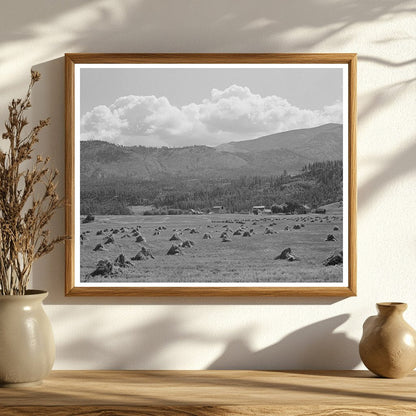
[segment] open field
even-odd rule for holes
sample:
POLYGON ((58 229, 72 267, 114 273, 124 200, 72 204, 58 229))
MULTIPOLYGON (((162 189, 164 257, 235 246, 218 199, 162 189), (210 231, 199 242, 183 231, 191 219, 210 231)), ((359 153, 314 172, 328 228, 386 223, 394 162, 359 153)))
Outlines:
POLYGON ((282 215, 224 214, 157 216, 132 215, 128 216, 96 216, 93 222, 81 224, 81 233, 83 237, 81 248, 81 282, 226 282, 342 282, 342 265, 324 267, 322 262, 335 252, 342 249, 342 208, 324 215, 311 214, 301 215, 282 215), (176 231, 182 241, 190 240, 195 244, 188 248, 181 248, 182 254, 174 255, 167 255, 169 248, 181 241, 168 241, 176 231), (99 260, 109 260, 114 266, 111 274, 91 276, 99 260), (290 248, 299 261, 274 260, 285 248, 290 248), (139 261, 131 260, 143 247, 147 248, 155 258, 139 261), (131 264, 121 267, 114 265, 115 259, 122 253, 131 264), (239 229, 253 232, 247 237, 232 234, 239 229), (224 242, 220 236, 225 230, 232 241, 224 242), (145 238, 147 242, 136 242, 138 232, 145 238), (328 234, 333 234, 337 241, 325 241, 328 234), (112 236, 115 242, 103 244, 107 236, 112 236), (100 242, 103 246, 103 251, 93 251, 100 242), (203 239, 204 233, 209 233, 212 239, 203 239), (272 230, 272 234, 265 234, 266 229, 272 230), (160 228, 159 234, 154 236, 155 230, 160 228))

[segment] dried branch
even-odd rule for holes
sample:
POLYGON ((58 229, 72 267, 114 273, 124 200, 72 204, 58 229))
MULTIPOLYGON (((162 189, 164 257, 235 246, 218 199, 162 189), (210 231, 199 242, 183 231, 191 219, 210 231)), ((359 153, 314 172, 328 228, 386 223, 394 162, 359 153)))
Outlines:
POLYGON ((28 123, 24 113, 31 106, 30 99, 33 86, 40 78, 40 74, 35 71, 31 71, 31 79, 26 96, 22 99, 12 100, 8 108, 9 116, 5 124, 5 131, 2 135, 2 139, 9 142, 7 151, 0 150, 0 295, 23 295, 28 285, 32 266, 34 261, 52 251, 56 244, 64 240, 66 236, 51 237, 46 227, 57 209, 63 205, 63 199, 59 198, 56 191, 58 171, 52 171, 49 167, 49 157, 44 158, 38 155, 31 168, 23 168, 23 164, 31 159, 35 144, 39 141, 39 132, 50 123, 50 119, 41 120, 24 137, 23 133, 28 123), (38 197, 34 198, 35 186, 38 197))

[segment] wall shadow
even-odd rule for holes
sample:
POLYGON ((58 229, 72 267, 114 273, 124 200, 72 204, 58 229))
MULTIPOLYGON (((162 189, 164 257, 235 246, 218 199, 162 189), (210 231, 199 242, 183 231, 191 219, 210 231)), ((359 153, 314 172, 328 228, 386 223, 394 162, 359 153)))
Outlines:
POLYGON ((387 186, 391 183, 406 175, 416 170, 416 140, 414 143, 387 160, 373 177, 358 188, 358 195, 359 207, 364 207, 369 204, 371 200, 387 186))
MULTIPOLYGON (((224 352, 204 368, 208 370, 341 370, 353 368, 360 363, 358 351, 358 343, 343 332, 336 332, 337 328, 345 323, 349 318, 349 314, 338 315, 298 329, 274 344, 257 351, 249 347, 250 334, 254 328, 248 327, 239 330, 239 335, 232 337, 217 335, 198 329, 190 329, 181 321, 180 317, 167 313, 153 319, 147 319, 142 325, 139 313, 135 325, 128 329, 117 326, 111 331, 112 336, 102 332, 95 321, 98 317, 80 321, 79 334, 74 334, 70 342, 57 345, 60 362, 76 362, 80 368, 92 368, 109 369, 151 369, 169 358, 172 350, 190 347, 190 343, 210 345, 221 344, 225 345, 224 352), (84 336, 89 333, 89 337, 84 336)), ((64 325, 67 321, 69 328, 74 318, 63 311, 58 311, 56 318, 64 325)), ((188 357, 189 363, 197 361, 192 355, 188 357)), ((195 350, 195 354, 200 354, 204 347, 195 350)), ((185 358, 181 355, 179 362, 185 358)))
MULTIPOLYGON (((57 192, 61 196, 65 196, 65 107, 64 96, 65 92, 64 79, 64 58, 62 57, 33 67, 32 69, 41 72, 41 80, 37 83, 32 92, 32 103, 31 120, 34 122, 51 116, 51 124, 40 133, 40 138, 33 155, 39 154, 51 157, 50 167, 59 171, 57 192)), ((64 243, 61 243, 49 254, 34 262, 32 270, 32 286, 42 287, 50 293, 50 298, 64 294, 65 260, 64 243)), ((54 231, 54 236, 65 234, 65 211, 63 207, 54 214, 47 228, 54 231)))
POLYGON ((0 83, 0 95, 21 84, 20 77, 22 68, 59 56, 64 52, 248 52, 306 52, 310 51, 327 52, 341 51, 351 35, 344 36, 344 32, 354 26, 416 12, 410 0, 390 0, 337 2, 336 6, 320 0, 293 0, 289 2, 282 0, 262 0, 254 3, 250 0, 240 0, 237 6, 233 1, 215 0, 209 2, 190 0, 175 0, 175 7, 167 7, 164 0, 145 1, 127 0, 116 2, 105 0, 74 0, 63 2, 48 0, 38 0, 35 7, 23 7, 19 1, 9 2, 0 15, 0 64, 7 64, 11 71, 6 83, 0 83), (319 50, 320 44, 332 38, 340 44, 331 50, 319 50), (9 65, 12 60, 19 60, 20 64, 15 70, 9 65), (1 46, 6 47, 2 55, 1 46), (16 52, 9 46, 14 45, 16 52))
MULTIPOLYGON (((160 317, 152 319, 146 319, 146 323, 142 324, 140 314, 136 313, 136 324, 127 329, 114 322, 107 322, 112 329, 110 337, 105 331, 101 332, 99 328, 100 322, 95 322, 95 318, 83 320, 79 333, 74 335, 68 343, 57 344, 57 358, 61 362, 76 362, 79 368, 86 369, 96 368, 101 369, 153 369, 160 366, 160 362, 166 359, 165 352, 171 347, 188 342, 209 343, 214 341, 215 337, 205 334, 201 331, 194 331, 184 328, 179 319, 172 314, 165 314, 160 317)), ((63 323, 74 319, 63 311, 57 313, 56 319, 63 323)))
POLYGON ((394 84, 391 84, 387 87, 383 87, 373 91, 365 104, 361 104, 359 113, 358 114, 358 125, 366 123, 369 120, 376 110, 379 111, 389 106, 402 95, 406 93, 411 84, 415 82, 416 78, 412 79, 404 80, 394 84))
POLYGON ((278 342, 261 350, 255 351, 250 347, 247 339, 242 337, 229 341, 222 355, 210 364, 206 369, 256 369, 260 370, 271 368, 281 370, 297 369, 308 370, 325 370, 348 369, 353 368, 361 362, 358 352, 358 343, 342 332, 335 332, 335 330, 349 319, 350 314, 342 314, 318 322, 299 329, 288 335, 278 342))

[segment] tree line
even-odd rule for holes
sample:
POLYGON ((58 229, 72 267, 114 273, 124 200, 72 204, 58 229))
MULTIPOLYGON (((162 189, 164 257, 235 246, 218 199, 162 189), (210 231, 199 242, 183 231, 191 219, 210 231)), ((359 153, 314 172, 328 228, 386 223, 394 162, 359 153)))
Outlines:
POLYGON ((156 212, 171 210, 189 211, 191 209, 207 212, 217 205, 223 205, 228 212, 248 212, 256 205, 263 205, 270 208, 274 205, 288 203, 308 205, 312 208, 322 205, 342 200, 342 190, 343 176, 342 161, 334 161, 316 162, 305 165, 300 173, 291 175, 286 172, 280 175, 264 176, 242 176, 231 179, 212 179, 206 178, 202 180, 183 177, 167 178, 156 180, 136 180, 128 177, 99 179, 87 178, 81 178, 81 215, 92 214, 114 215, 131 213, 128 207, 136 205, 153 206, 156 212))

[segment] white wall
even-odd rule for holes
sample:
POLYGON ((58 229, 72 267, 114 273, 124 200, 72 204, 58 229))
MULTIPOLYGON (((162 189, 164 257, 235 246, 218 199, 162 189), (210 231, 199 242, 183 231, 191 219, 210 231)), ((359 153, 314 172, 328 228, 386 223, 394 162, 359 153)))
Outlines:
MULTIPOLYGON (((408 301, 407 321, 416 327, 416 127, 415 106, 416 88, 415 1, 389 0, 255 0, 201 0, 105 0, 35 1, 15 0, 1 3, 0 24, 0 120, 5 119, 8 100, 23 95, 31 66, 42 72, 42 80, 36 87, 33 102, 33 119, 52 116, 53 125, 42 133, 41 152, 51 155, 60 172, 64 172, 64 76, 63 53, 68 52, 358 52, 358 297, 346 299, 301 298, 251 299, 215 299, 193 298, 170 299, 64 298, 64 253, 63 246, 39 261, 34 270, 34 286, 50 291, 45 307, 53 323, 57 346, 55 369, 203 369, 207 368, 326 369, 347 369, 361 367, 357 349, 363 320, 375 311, 376 301, 408 301)), ((64 227, 62 211, 54 220, 55 231, 63 233, 64 227)))

